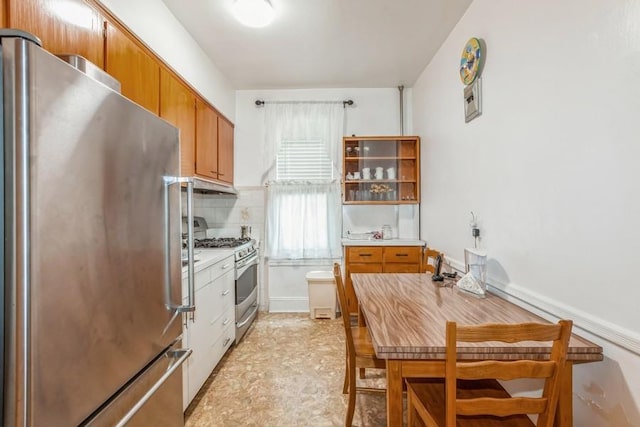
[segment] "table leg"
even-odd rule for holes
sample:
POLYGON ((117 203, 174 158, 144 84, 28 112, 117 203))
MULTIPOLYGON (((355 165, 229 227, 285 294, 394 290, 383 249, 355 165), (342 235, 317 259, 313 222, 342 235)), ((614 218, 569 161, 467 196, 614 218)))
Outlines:
POLYGON ((358 326, 364 327, 365 325, 366 327, 366 321, 360 305, 358 305, 358 326))
POLYGON ((388 360, 386 362, 387 394, 386 392, 387 402, 387 427, 398 427, 403 425, 403 393, 402 362, 399 360, 388 360))
POLYGON ((572 391, 572 374, 573 362, 567 360, 565 368, 562 373, 560 380, 560 393, 554 421, 554 427, 573 427, 573 409, 572 404, 573 400, 572 391))

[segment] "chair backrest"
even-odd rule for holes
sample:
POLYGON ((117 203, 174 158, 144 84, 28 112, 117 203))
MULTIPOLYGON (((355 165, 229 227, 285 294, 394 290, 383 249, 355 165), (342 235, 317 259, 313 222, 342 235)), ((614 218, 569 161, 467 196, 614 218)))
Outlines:
POLYGON ((355 347, 351 328, 350 315, 347 304, 346 295, 344 284, 342 279, 341 268, 338 263, 334 263, 333 272, 337 291, 341 314, 345 331, 345 337, 347 345, 347 355, 351 363, 354 363, 355 359, 355 347))
POLYGON ((435 259, 438 255, 442 256, 442 253, 434 249, 427 247, 424 252, 423 263, 423 272, 428 272, 435 273, 435 259))
POLYGON ((445 371, 446 393, 446 427, 456 427, 456 415, 486 415, 505 416, 519 414, 538 414, 537 427, 552 427, 559 396, 560 377, 565 366, 568 344, 571 333, 572 322, 568 320, 561 320, 556 324, 529 323, 517 324, 489 324, 474 326, 459 326, 454 322, 447 322, 446 331, 446 367, 445 371), (457 360, 457 343, 497 341, 511 344, 523 341, 538 341, 542 342, 553 341, 549 360, 526 360, 508 361, 486 360, 475 362, 457 360), (480 398, 476 397, 465 399, 458 398, 456 390, 456 379, 488 379, 509 380, 519 378, 543 378, 545 382, 541 397, 480 398))

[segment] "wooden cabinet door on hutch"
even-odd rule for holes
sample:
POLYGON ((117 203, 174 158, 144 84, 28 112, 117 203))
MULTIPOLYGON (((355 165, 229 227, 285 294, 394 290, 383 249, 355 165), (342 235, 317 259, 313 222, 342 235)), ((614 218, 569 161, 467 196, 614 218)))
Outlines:
POLYGON ((218 115, 215 110, 201 100, 197 100, 196 105, 196 155, 195 170, 196 174, 213 179, 218 179, 218 115))
POLYGON ((120 81, 122 94, 155 114, 159 116, 160 70, 159 63, 142 48, 136 41, 111 23, 106 23, 106 46, 105 71, 115 78, 120 81))
POLYGON ((218 116, 218 180, 233 184, 234 162, 233 150, 234 148, 234 129, 233 125, 221 116, 218 116))
POLYGON ((35 35, 41 39, 44 48, 54 54, 79 54, 102 69, 104 65, 104 51, 103 32, 104 18, 94 9, 82 0, 5 0, 5 21, 6 27, 20 29, 35 35))
POLYGON ((180 129, 180 153, 181 151, 180 174, 183 176, 193 176, 195 167, 195 142, 196 134, 195 130, 196 122, 195 116, 196 98, 189 88, 176 78, 167 70, 162 67, 160 79, 160 116, 180 129))

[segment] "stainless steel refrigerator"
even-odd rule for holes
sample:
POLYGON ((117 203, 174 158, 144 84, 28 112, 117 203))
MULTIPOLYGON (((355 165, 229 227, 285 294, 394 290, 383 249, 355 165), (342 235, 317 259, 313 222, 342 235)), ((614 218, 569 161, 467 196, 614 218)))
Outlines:
POLYGON ((178 129, 39 47, 35 38, 23 33, 3 30, 0 36, 2 96, 3 172, 2 177, 3 223, 2 330, 2 425, 7 426, 71 426, 82 425, 183 426, 181 365, 191 352, 181 348, 182 312, 192 308, 181 306, 180 214, 179 156, 178 129))

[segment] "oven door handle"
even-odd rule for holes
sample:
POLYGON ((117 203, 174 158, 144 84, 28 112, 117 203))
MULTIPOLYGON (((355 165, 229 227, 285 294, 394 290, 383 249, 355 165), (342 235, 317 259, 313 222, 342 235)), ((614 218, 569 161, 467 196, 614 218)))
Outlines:
POLYGON ((174 318, 181 313, 191 313, 191 320, 194 321, 193 313, 195 310, 195 284, 194 261, 194 250, 193 246, 194 236, 193 220, 194 216, 193 211, 193 194, 194 182, 193 178, 187 177, 178 177, 164 176, 164 209, 165 213, 164 222, 165 233, 164 238, 164 250, 165 254, 164 273, 165 297, 167 308, 175 311, 174 318), (176 304, 172 301, 171 294, 171 264, 170 241, 170 214, 169 191, 170 185, 187 183, 187 214, 188 246, 188 296, 186 305, 176 304))
POLYGON ((251 320, 252 320, 253 315, 255 314, 258 309, 258 303, 256 302, 252 305, 253 309, 250 314, 246 316, 246 318, 243 322, 236 325, 236 328, 241 328, 251 320))
POLYGON ((250 257, 246 259, 242 260, 236 264, 236 279, 237 279, 242 276, 247 269, 253 265, 257 265, 258 263, 258 258, 257 251, 255 254, 250 257))

